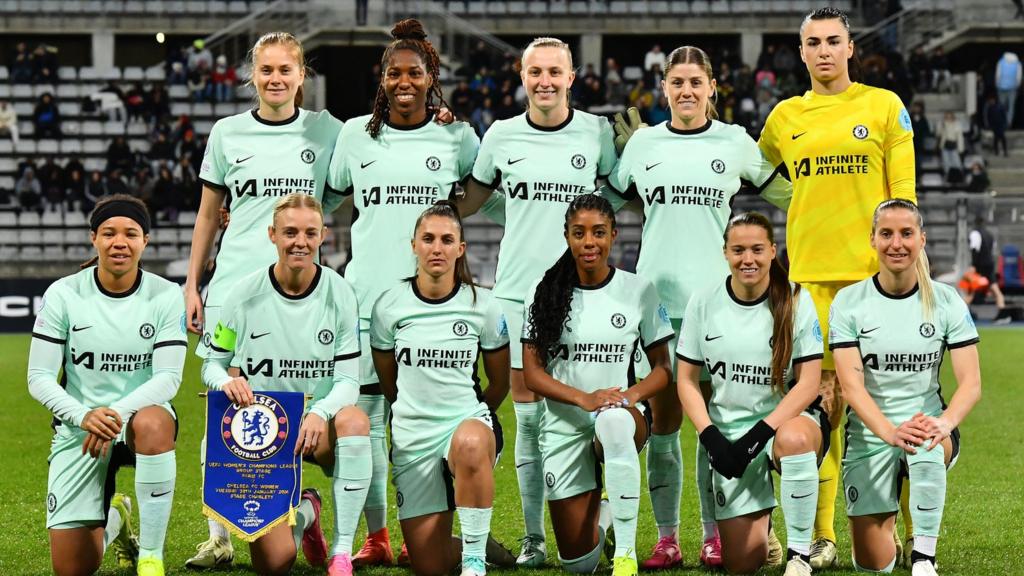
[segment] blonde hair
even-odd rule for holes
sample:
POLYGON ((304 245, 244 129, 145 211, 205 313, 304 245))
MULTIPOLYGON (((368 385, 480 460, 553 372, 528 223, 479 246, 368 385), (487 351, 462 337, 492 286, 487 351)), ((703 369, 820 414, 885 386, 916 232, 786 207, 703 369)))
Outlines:
MULTIPOLYGON (((702 67, 707 76, 709 84, 714 80, 714 76, 710 58, 707 53, 698 47, 690 46, 684 46, 675 49, 669 55, 665 62, 663 70, 663 77, 667 78, 668 73, 673 66, 680 64, 695 64, 702 67)), ((707 119, 718 119, 718 115, 716 107, 717 95, 717 89, 707 100, 707 108, 705 113, 707 119)))
MULTIPOLYGON (((570 47, 566 42, 554 37, 538 37, 529 43, 523 51, 520 61, 520 70, 525 69, 525 60, 528 53, 535 48, 550 47, 562 49, 566 55, 569 65, 569 72, 574 72, 573 57, 570 47)), ((571 107, 571 93, 568 89, 566 92, 566 105, 571 107)), ((527 100, 527 108, 529 105, 529 100, 527 100)))
MULTIPOLYGON (((298 62, 299 67, 307 77, 312 76, 312 71, 307 65, 302 44, 295 36, 288 32, 278 31, 264 34, 257 40, 249 52, 246 59, 252 70, 248 84, 255 89, 254 78, 256 74, 256 59, 260 51, 270 46, 280 45, 293 51, 298 62)), ((302 105, 304 98, 302 85, 300 85, 295 95, 294 104, 298 107, 302 105)), ((259 97, 257 92, 257 102, 259 97)))
MULTIPOLYGON (((925 320, 930 320, 934 310, 934 291, 930 276, 930 262, 923 247, 915 263, 915 268, 923 310, 925 320)), ((916 204, 910 200, 899 198, 894 198, 881 202, 875 209, 872 222, 872 236, 874 235, 878 221, 882 212, 901 209, 911 212, 915 217, 919 230, 923 231, 923 218, 916 204)))
POLYGON ((278 216, 286 210, 293 208, 306 208, 311 209, 318 213, 321 218, 321 222, 323 222, 323 211, 321 202, 313 196, 302 193, 292 193, 282 198, 276 202, 273 211, 273 226, 276 226, 278 216))

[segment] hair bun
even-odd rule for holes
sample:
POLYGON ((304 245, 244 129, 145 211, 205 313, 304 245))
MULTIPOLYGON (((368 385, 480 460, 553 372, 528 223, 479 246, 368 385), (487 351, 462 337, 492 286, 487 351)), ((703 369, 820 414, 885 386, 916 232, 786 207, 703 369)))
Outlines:
POLYGON ((391 33, 392 37, 397 40, 425 40, 427 35, 421 22, 413 18, 408 18, 399 22, 392 28, 391 33))

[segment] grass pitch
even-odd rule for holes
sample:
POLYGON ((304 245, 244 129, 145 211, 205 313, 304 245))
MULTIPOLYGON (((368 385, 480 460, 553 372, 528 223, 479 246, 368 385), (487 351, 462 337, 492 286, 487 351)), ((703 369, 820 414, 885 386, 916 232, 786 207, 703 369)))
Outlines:
MULTIPOLYGON (((950 475, 938 557, 941 575, 1024 575, 1024 488, 1024 453, 1015 442, 1020 419, 1020 373, 1016 364, 1024 355, 1024 330, 991 328, 980 331, 984 397, 962 427, 964 452, 950 475)), ((48 535, 44 526, 50 414, 27 394, 26 365, 30 338, 26 335, 0 335, 0 375, 5 399, 0 410, 0 430, 4 435, 0 455, 7 472, 0 475, 0 576, 50 574, 48 535)), ((168 574, 187 574, 182 565, 208 533, 201 511, 199 452, 204 414, 198 359, 189 353, 183 384, 175 402, 181 425, 177 451, 178 473, 175 503, 166 544, 165 563, 168 574)), ((515 429, 511 401, 506 401, 500 412, 506 436, 506 454, 495 470, 497 487, 491 533, 517 552, 517 538, 522 535, 522 520, 512 455, 515 429)), ((700 542, 699 516, 692 471, 695 437, 688 421, 683 428, 684 482, 680 537, 685 567, 672 573, 698 575, 697 558, 700 542)), ((657 537, 648 498, 643 498, 637 544, 640 558, 646 558, 657 537)), ((841 490, 836 517, 841 568, 827 574, 853 574, 841 490)), ((330 484, 317 467, 305 465, 304 485, 318 487, 325 496, 324 527, 331 530, 330 484)), ((247 547, 236 540, 235 568, 217 574, 251 574, 247 547)), ((549 567, 535 574, 563 573, 557 566, 557 552, 550 529, 548 536, 549 567)), ((124 468, 118 479, 118 490, 133 494, 134 470, 124 468)), ((952 397, 955 386, 948 360, 943 367, 946 400, 952 397)), ((389 524, 396 555, 402 538, 393 510, 389 524)), ((310 567, 300 558, 293 573, 301 575, 323 573, 310 567)), ((370 575, 399 575, 407 571, 395 568, 360 571, 370 575)), ((112 557, 107 557, 101 575, 126 574, 113 568, 112 557)), ((785 542, 781 511, 774 516, 780 538, 785 542)), ((781 570, 763 570, 765 574, 781 574, 781 570)), ((366 531, 357 534, 357 549, 366 531)), ((393 489, 388 502, 394 507, 393 489)))

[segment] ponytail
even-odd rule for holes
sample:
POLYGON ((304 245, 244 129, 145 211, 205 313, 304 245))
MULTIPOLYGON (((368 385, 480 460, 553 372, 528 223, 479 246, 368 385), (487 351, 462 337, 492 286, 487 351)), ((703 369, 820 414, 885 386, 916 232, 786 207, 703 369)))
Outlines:
MULTIPOLYGON (((419 229, 421 222, 428 217, 446 217, 456 224, 459 234, 459 242, 464 242, 464 229, 458 209, 455 203, 449 200, 438 200, 418 217, 414 226, 414 232, 419 229)), ((476 286, 468 262, 468 251, 465 251, 456 261, 454 266, 457 280, 461 283, 470 287, 472 291, 474 305, 476 301, 476 286)))
MULTIPOLYGON (((935 301, 933 288, 930 275, 930 263, 924 248, 922 248, 915 263, 915 268, 922 307, 923 316, 925 320, 931 320, 934 312, 935 301)), ((910 211, 915 217, 919 229, 923 234, 923 218, 916 204, 908 199, 898 198, 893 198, 882 202, 874 210, 871 234, 874 236, 880 214, 885 211, 899 209, 910 211)))

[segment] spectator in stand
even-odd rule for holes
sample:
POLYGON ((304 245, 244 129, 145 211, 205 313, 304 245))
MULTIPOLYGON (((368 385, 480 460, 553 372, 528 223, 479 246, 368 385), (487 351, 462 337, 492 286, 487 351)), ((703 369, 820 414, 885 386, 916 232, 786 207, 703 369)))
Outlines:
POLYGON ((1002 145, 1004 156, 1008 156, 1008 151, 1006 135, 1007 128, 1010 125, 1007 112, 1001 100, 990 94, 986 103, 984 120, 986 127, 993 131, 993 149, 995 154, 998 155, 1000 142, 1002 145))
POLYGON ((187 87, 191 94, 194 102, 210 101, 213 89, 211 80, 210 69, 206 66, 205 62, 200 62, 196 68, 190 70, 188 74, 187 87))
POLYGON ((65 167, 66 177, 64 185, 64 195, 68 204, 69 210, 82 210, 84 205, 85 197, 86 180, 83 171, 79 169, 70 167, 70 161, 68 166, 65 167))
POLYGON ((645 54, 643 67, 645 76, 647 76, 647 80, 650 85, 655 85, 656 77, 660 76, 662 70, 665 64, 666 56, 659 45, 656 44, 645 54))
POLYGON ((165 86, 159 83, 154 83, 151 87, 148 96, 148 105, 147 109, 148 113, 147 121, 151 126, 155 127, 170 116, 169 94, 165 86))
POLYGON ((648 124, 652 126, 670 120, 671 116, 669 105, 666 95, 662 92, 659 96, 656 102, 652 105, 647 114, 648 120, 648 124))
POLYGON ((774 72, 774 59, 776 48, 775 44, 769 44, 764 47, 758 58, 756 65, 756 71, 769 71, 774 72))
POLYGON ((161 132, 156 132, 148 154, 149 159, 153 161, 171 161, 175 160, 175 152, 173 144, 168 140, 167 135, 161 132))
POLYGON ((143 86, 141 82, 136 82, 124 97, 124 101, 127 114, 127 123, 134 120, 145 121, 149 114, 147 107, 146 94, 143 86))
POLYGON ((482 68, 489 68, 492 64, 490 51, 488 50, 484 41, 480 40, 471 50, 468 59, 469 70, 479 70, 482 68))
POLYGON ((180 182, 186 189, 191 190, 190 195, 195 193, 194 189, 197 185, 198 179, 189 156, 181 156, 174 168, 173 175, 176 181, 180 182))
POLYGON ((920 180, 922 161, 926 153, 926 141, 933 136, 931 125, 925 114, 924 103, 919 101, 914 103, 911 107, 910 115, 912 130, 914 135, 915 161, 915 168, 918 180, 920 180))
POLYGON ((798 60, 794 50, 786 44, 782 44, 775 52, 773 59, 773 69, 778 77, 795 71, 798 60))
MULTIPOLYGON (((655 99, 653 94, 646 86, 644 80, 639 78, 630 92, 628 98, 629 105, 635 107, 646 116, 647 111, 653 106, 655 99)), ((644 119, 649 123, 649 118, 644 119)))
POLYGON ((914 50, 908 62, 911 78, 914 90, 920 92, 925 92, 929 91, 931 82, 932 74, 930 67, 931 63, 924 50, 923 46, 919 45, 914 50))
POLYGON ((87 214, 91 212, 97 202, 103 197, 109 194, 104 176, 102 172, 98 170, 94 170, 90 174, 84 188, 82 208, 83 213, 87 214))
POLYGON ((173 128, 170 137, 171 142, 176 145, 184 136, 185 132, 194 131, 194 126, 190 118, 187 114, 180 115, 173 128))
POLYGON ((19 141, 19 132, 17 115, 14 109, 7 100, 0 100, 0 136, 9 136, 14 144, 17 145, 19 141))
POLYGON ((33 113, 33 120, 35 128, 35 134, 36 138, 51 138, 60 139, 62 136, 60 111, 51 93, 45 92, 40 96, 33 113))
POLYGON ((457 86, 454 90, 449 101, 453 111, 459 119, 468 119, 472 113, 474 106, 474 96, 472 91, 470 90, 468 82, 464 80, 460 80, 457 86))
POLYGON ((1005 110, 1007 126, 1012 127, 1014 118, 1016 100, 1022 80, 1022 65, 1016 53, 1006 51, 996 64, 995 81, 999 101, 1005 110))
POLYGON ((106 192, 111 195, 120 194, 126 194, 131 195, 130 187, 124 177, 122 169, 118 168, 113 168, 108 174, 106 180, 106 192))
POLYGON ((64 171, 55 161, 53 157, 47 157, 43 164, 37 171, 37 177, 42 190, 42 196, 45 201, 46 208, 51 211, 58 211, 63 213, 64 189, 64 171))
POLYGON ((160 167, 157 178, 153 185, 152 193, 153 197, 153 205, 154 209, 159 210, 164 220, 171 222, 176 222, 182 199, 177 193, 175 182, 170 170, 166 167, 160 167))
POLYGON ((11 82, 15 84, 22 84, 31 83, 34 73, 33 55, 28 51, 25 42, 20 42, 16 44, 14 55, 9 63, 11 82))
POLYGON ((474 126, 478 134, 482 137, 495 119, 495 115, 492 106, 492 102, 489 97, 485 97, 481 105, 475 109, 471 117, 471 122, 474 126))
POLYGON ((961 156, 964 151, 964 144, 963 131, 960 123, 956 118, 953 112, 947 111, 941 124, 938 133, 939 139, 938 144, 941 152, 942 162, 945 178, 948 183, 961 183, 963 179, 963 171, 961 156))
POLYGON ((226 56, 222 54, 217 57, 216 65, 211 76, 214 97, 217 102, 227 102, 234 99, 234 91, 237 84, 237 77, 234 68, 228 65, 226 56))
POLYGON ((605 73, 603 80, 605 90, 605 101, 611 104, 620 105, 625 103, 626 91, 618 65, 614 58, 609 58, 606 60, 605 73))
POLYGON ((187 67, 190 72, 196 70, 201 66, 205 66, 206 71, 212 69, 214 62, 212 53, 205 46, 204 40, 200 39, 196 39, 193 43, 192 49, 188 52, 187 67))
POLYGON ((485 87, 492 92, 497 87, 494 80, 490 74, 488 68, 485 66, 478 69, 469 84, 470 89, 474 91, 479 91, 485 87))
POLYGON ((938 92, 952 92, 952 79, 949 60, 942 47, 940 46, 934 50, 930 63, 930 67, 932 71, 932 90, 938 92))
POLYGON ((21 176, 16 182, 14 192, 18 200, 19 204, 23 210, 34 210, 42 212, 41 196, 42 190, 39 180, 35 177, 35 173, 34 169, 30 167, 25 169, 21 176))
POLYGON ((45 44, 40 44, 33 52, 32 58, 33 72, 32 81, 37 84, 48 84, 53 85, 57 83, 57 67, 56 48, 45 44))
POLYGON ((107 156, 106 172, 111 173, 115 170, 127 171, 132 168, 134 160, 134 155, 124 136, 116 136, 108 147, 107 156))
POLYGON ((981 162, 976 160, 972 165, 970 173, 968 175, 968 180, 966 188, 968 192, 979 193, 987 192, 990 186, 990 180, 981 162))
POLYGON ((165 64, 165 73, 167 83, 171 85, 184 84, 186 80, 187 70, 187 66, 189 55, 189 47, 185 45, 181 45, 175 50, 168 50, 168 55, 165 64))
POLYGON ((125 97, 124 93, 114 80, 109 80, 104 87, 91 97, 98 101, 101 113, 110 121, 127 122, 127 115, 125 105, 125 97))
POLYGON ((175 61, 170 64, 170 72, 167 73, 167 83, 170 85, 187 85, 188 75, 187 67, 184 63, 175 61))
POLYGON ((495 117, 499 120, 509 119, 523 112, 521 107, 516 104, 512 93, 506 93, 501 97, 501 101, 495 110, 495 117))
POLYGON ((130 185, 130 193, 144 202, 149 209, 151 220, 155 220, 154 191, 155 181, 148 166, 140 166, 135 172, 130 185))
MULTIPOLYGON (((973 229, 969 233, 968 238, 971 260, 971 264, 966 274, 976 273, 988 280, 988 290, 994 297, 997 308, 1001 309, 1005 307, 1005 301, 1004 296, 999 286, 996 270, 996 262, 994 257, 995 241, 994 237, 985 225, 985 218, 980 215, 975 217, 973 229)), ((975 300, 976 303, 983 303, 986 291, 979 291, 980 297, 975 300)), ((972 303, 969 299, 968 304, 972 303)))
POLYGON ((179 158, 184 157, 191 157, 199 145, 196 140, 194 130, 186 130, 181 139, 177 144, 175 151, 175 157, 179 158))

